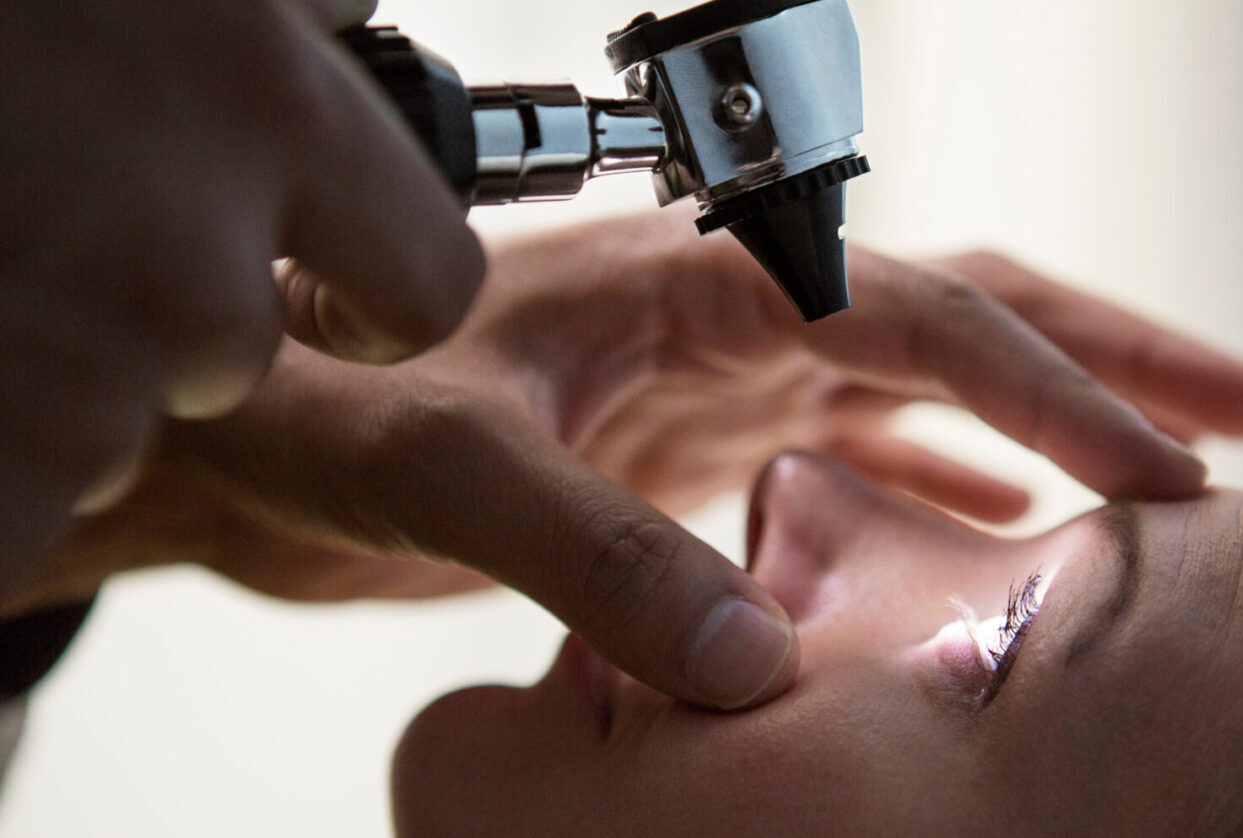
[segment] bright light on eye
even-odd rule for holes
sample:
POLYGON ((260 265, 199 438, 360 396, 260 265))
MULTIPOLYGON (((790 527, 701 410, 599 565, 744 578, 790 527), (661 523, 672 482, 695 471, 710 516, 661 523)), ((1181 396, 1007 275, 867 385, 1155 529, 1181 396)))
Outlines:
POLYGON ((950 597, 949 604, 958 614, 960 618, 955 625, 960 626, 970 639, 974 647, 976 661, 984 669, 992 672, 996 667, 996 663, 989 650, 989 644, 997 635, 1004 622, 1004 617, 1000 616, 981 621, 973 608, 958 597, 950 597))
POLYGON ((975 623, 972 629, 971 633, 977 649, 977 656, 988 669, 993 670, 997 668, 997 663, 993 653, 994 648, 1006 622, 1006 618, 1000 615, 975 623))
MULTIPOLYGON (((951 597, 949 603, 959 615, 961 624, 975 645, 977 661, 988 670, 996 670, 998 657, 1012 639, 1008 635, 1007 626, 1013 631, 1015 615, 1001 614, 981 620, 976 611, 963 601, 955 597, 951 597)), ((1039 576, 1039 580, 1031 592, 1032 612, 1038 610, 1054 574, 1047 577, 1041 576, 1037 573, 1032 578, 1039 576)))

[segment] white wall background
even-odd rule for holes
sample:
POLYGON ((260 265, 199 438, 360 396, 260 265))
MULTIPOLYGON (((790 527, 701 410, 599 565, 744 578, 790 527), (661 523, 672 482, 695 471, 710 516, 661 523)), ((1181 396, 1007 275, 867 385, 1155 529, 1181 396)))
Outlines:
MULTIPOLYGON (((900 254, 988 243, 1243 354, 1243 1, 1198 0, 1194 3, 954 0, 931 3, 855 0, 864 51, 867 131, 862 139, 875 171, 851 185, 850 230, 855 237, 900 254)), ((214 836, 382 836, 388 833, 384 786, 387 751, 409 714, 447 689, 484 680, 529 681, 544 668, 560 635, 556 622, 514 594, 490 593, 434 604, 303 608, 273 603, 194 570, 178 569, 118 579, 106 589, 91 620, 63 664, 36 694, 31 725, 0 808, 0 836, 214 836)), ((583 3, 479 0, 431 4, 384 0, 376 20, 393 21, 455 61, 469 78, 571 77, 592 94, 615 92, 600 50, 604 35, 644 9, 616 0, 583 3)), ((1068 485, 1044 464, 944 410, 923 410, 906 417, 911 433, 936 440, 969 429, 976 458, 1003 461, 1047 493, 1026 526, 1033 528, 1093 502, 1091 495, 1068 485)), ((651 203, 642 176, 594 183, 572 204, 479 211, 472 218, 486 234, 549 224, 651 203)), ((741 553, 741 497, 727 497, 694 518, 693 526, 731 556, 741 553)), ((1220 481, 1243 485, 1243 457, 1238 446, 1210 442, 1204 448, 1220 481)), ((661 0, 655 12, 676 12, 682 0, 661 0)))

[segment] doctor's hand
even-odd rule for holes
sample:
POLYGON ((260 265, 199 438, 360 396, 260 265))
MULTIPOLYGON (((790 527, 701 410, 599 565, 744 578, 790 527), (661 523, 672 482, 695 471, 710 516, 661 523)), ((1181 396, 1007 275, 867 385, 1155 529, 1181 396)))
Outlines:
POLYGON ((167 423, 160 448, 135 492, 107 514, 83 517, 56 561, 61 576, 86 590, 110 569, 194 560, 272 594, 301 599, 429 595, 485 583, 474 569, 532 595, 626 671, 668 694, 713 707, 757 703, 792 684, 798 649, 787 649, 782 631, 724 620, 747 600, 781 621, 781 609, 749 577, 685 532, 655 507, 682 508, 720 488, 746 482, 774 450, 799 444, 831 450, 875 476, 953 508, 996 519, 1016 515, 1026 500, 1020 490, 892 438, 884 425, 888 411, 912 398, 936 398, 963 405, 1112 497, 1195 494, 1204 480, 1201 464, 1102 384, 1104 380, 1186 439, 1208 430, 1243 433, 1243 367, 1197 344, 991 256, 970 256, 930 265, 896 262, 857 248, 850 253, 855 308, 808 327, 802 324, 770 280, 727 235, 698 239, 688 221, 665 212, 560 231, 498 247, 478 303, 452 339, 408 363, 379 369, 343 363, 291 342, 282 349, 272 374, 241 409, 217 422, 167 423))
POLYGON ((847 250, 853 308, 812 324, 803 324, 772 282, 729 235, 702 237, 672 209, 661 214, 600 223, 498 246, 489 288, 462 335, 513 361, 512 378, 536 378, 561 440, 604 473, 671 513, 692 508, 722 488, 744 485, 774 452, 792 446, 830 453, 875 478, 957 511, 995 522, 1014 518, 1028 506, 1025 491, 895 436, 888 421, 897 408, 919 399, 956 404, 1050 460, 1105 498, 1174 498, 1200 491, 1204 468, 1182 445, 1208 432, 1243 435, 1243 366, 1218 352, 990 253, 974 253, 918 262, 894 260, 855 245, 847 250))
POLYGON ((455 201, 393 111, 332 40, 332 30, 367 18, 375 3, 364 0, 77 0, 0 3, 0 349, 0 592, 13 591, 38 555, 64 535, 72 509, 107 507, 136 473, 161 415, 195 418, 218 415, 234 407, 267 372, 287 317, 316 325, 322 345, 346 356, 392 361, 442 339, 461 318, 482 275, 482 254, 455 201), (271 262, 280 256, 297 256, 322 282, 274 283, 271 262))

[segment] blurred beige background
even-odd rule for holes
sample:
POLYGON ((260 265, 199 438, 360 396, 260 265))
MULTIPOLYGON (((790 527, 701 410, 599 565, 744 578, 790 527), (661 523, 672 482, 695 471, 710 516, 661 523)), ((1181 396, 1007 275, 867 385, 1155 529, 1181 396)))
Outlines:
MULTIPOLYGON (((850 185, 849 227, 852 237, 900 254, 982 245, 993 246, 1243 355, 1243 1, 1207 0, 1187 3, 955 0, 932 3, 854 0, 863 47, 867 130, 861 139, 875 171, 850 185)), ((89 624, 63 664, 37 693, 29 732, 0 805, 0 836, 181 836, 386 836, 385 772, 388 750, 409 715, 443 691, 484 680, 527 682, 543 671, 561 634, 556 622, 522 598, 501 591, 433 604, 299 608, 264 600, 194 570, 178 569, 117 580, 106 589, 89 624)), ((430 4, 384 0, 376 21, 394 22, 454 61, 467 79, 572 77, 589 94, 616 92, 601 51, 604 35, 646 9, 615 0, 582 3, 475 0, 430 4)), ((1070 485, 1044 463, 949 411, 921 407, 902 420, 910 434, 935 442, 969 438, 972 459, 1006 469, 1042 491, 1040 503, 1020 528, 1036 528, 1093 503, 1093 495, 1070 485)), ((591 183, 576 202, 476 211, 473 223, 488 236, 652 205, 646 178, 635 176, 591 183)), ((690 525, 731 556, 741 554, 743 497, 727 496, 693 517, 690 525)), ((1241 446, 1209 441, 1203 447, 1219 481, 1243 486, 1241 446)), ((659 2, 657 13, 678 11, 680 2, 659 2)))

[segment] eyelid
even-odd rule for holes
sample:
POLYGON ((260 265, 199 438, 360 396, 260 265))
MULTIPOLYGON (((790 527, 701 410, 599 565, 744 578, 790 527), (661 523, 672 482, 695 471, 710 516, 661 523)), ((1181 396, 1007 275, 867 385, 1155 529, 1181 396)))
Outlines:
POLYGON ((1021 587, 1011 586, 1004 622, 997 634, 1000 647, 989 647, 989 653, 995 664, 991 679, 981 698, 981 706, 986 705, 996 697, 1013 668, 1034 620, 1039 612, 1049 581, 1037 570, 1027 577, 1021 587))
MULTIPOLYGON (((960 618, 943 626, 935 636, 920 647, 915 657, 918 662, 919 679, 932 694, 948 699, 949 704, 972 713, 979 711, 997 694, 1020 648, 1022 638, 1014 645, 1006 672, 998 676, 998 660, 1004 656, 1004 651, 994 656, 995 645, 1006 625, 1007 615, 1003 614, 981 620, 973 608, 958 598, 950 597, 948 605, 960 618)), ((1050 580, 1046 578, 1035 585, 1036 609, 1050 580)), ((1023 586, 1014 585, 1015 591, 1020 594, 1037 574, 1026 578, 1023 586)))

